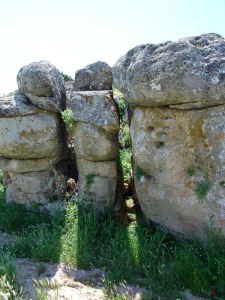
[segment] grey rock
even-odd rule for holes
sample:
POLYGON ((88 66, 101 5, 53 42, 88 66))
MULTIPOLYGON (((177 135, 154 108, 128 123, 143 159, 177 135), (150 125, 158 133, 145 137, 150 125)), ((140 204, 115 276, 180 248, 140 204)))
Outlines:
POLYGON ((32 115, 19 116, 11 118, 0 118, 0 154, 8 158, 25 159, 52 158, 61 156, 64 150, 64 146, 63 139, 60 132, 60 120, 58 115, 52 112, 42 111, 42 112, 32 115))
POLYGON ((65 90, 64 81, 59 71, 50 63, 46 61, 42 61, 38 62, 34 62, 21 68, 18 73, 17 77, 17 81, 19 89, 23 92, 33 105, 37 106, 43 109, 48 110, 55 112, 59 112, 65 109, 66 98, 66 94, 65 90))
POLYGON ((92 161, 105 161, 109 160, 116 159, 118 152, 119 148, 118 139, 116 136, 90 124, 78 122, 73 132, 74 138, 74 146, 75 152, 77 159, 81 158, 92 161))
POLYGON ((134 48, 127 52, 127 54, 120 58, 113 67, 113 85, 124 93, 125 99, 129 102, 138 106, 155 107, 172 105, 175 108, 187 109, 198 108, 217 105, 225 103, 225 39, 218 34, 212 33, 182 39, 177 42, 167 42, 160 44, 151 44, 141 45, 134 48))
POLYGON ((0 169, 1 169, 7 172, 16 173, 20 173, 35 172, 47 170, 52 169, 62 158, 61 156, 49 158, 35 159, 12 159, 1 156, 0 157, 0 169))
POLYGON ((162 226, 173 233, 179 234, 187 238, 197 237, 201 239, 205 238, 207 229, 211 228, 213 219, 213 227, 225 235, 225 171, 224 167, 225 163, 225 105, 195 110, 186 110, 182 111, 168 108, 135 108, 130 130, 131 134, 133 159, 135 164, 134 169, 135 188, 143 212, 148 219, 162 226))
POLYGON ((30 104, 28 98, 27 100, 26 96, 21 93, 14 96, 0 97, 0 117, 13 117, 20 116, 33 115, 40 112, 41 110, 35 106, 30 104))
POLYGON ((74 122, 79 122, 77 121, 88 123, 94 125, 114 134, 118 134, 119 128, 119 120, 116 106, 113 100, 111 91, 89 91, 85 92, 67 92, 67 107, 72 110, 73 114, 74 122))
POLYGON ((77 91, 94 91, 107 90, 111 90, 112 88, 112 69, 107 63, 99 61, 98 62, 88 65, 85 68, 77 70, 75 74, 74 89, 77 91))
POLYGON ((18 203, 28 205, 34 203, 41 204, 45 204, 49 202, 53 196, 56 197, 60 197, 63 195, 66 188, 66 182, 65 178, 62 173, 54 169, 48 171, 34 172, 30 172, 21 174, 17 173, 9 173, 9 176, 12 182, 8 184, 6 191, 6 202, 15 201, 18 203))
POLYGON ((72 80, 70 81, 65 82, 65 86, 66 92, 73 90, 74 90, 74 81, 72 80))
POLYGON ((115 193, 117 181, 117 165, 116 161, 93 162, 84 160, 85 159, 81 159, 77 161, 79 173, 78 186, 78 197, 79 201, 92 201, 98 211, 103 212, 108 208, 112 208, 114 201, 115 197, 115 193))

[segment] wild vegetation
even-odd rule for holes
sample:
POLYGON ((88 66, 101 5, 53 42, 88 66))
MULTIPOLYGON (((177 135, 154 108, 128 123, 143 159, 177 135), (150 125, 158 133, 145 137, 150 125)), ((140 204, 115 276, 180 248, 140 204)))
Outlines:
POLYGON ((123 179, 128 180, 130 180, 129 179, 131 175, 131 168, 132 170, 131 163, 131 158, 132 154, 131 145, 130 133, 128 124, 126 124, 125 119, 126 108, 126 104, 123 98, 123 94, 119 91, 115 89, 113 91, 114 96, 115 96, 119 99, 118 108, 119 108, 120 124, 119 139, 120 147, 118 161, 121 175, 123 179))
POLYGON ((65 81, 65 82, 70 81, 74 80, 73 79, 71 76, 61 71, 61 74, 65 81))
MULTIPOLYGON (((209 232, 209 238, 204 246, 197 242, 192 242, 176 240, 166 233, 146 223, 138 217, 128 226, 119 225, 110 213, 106 217, 99 216, 97 212, 91 207, 69 202, 64 211, 56 211, 53 216, 44 214, 34 207, 27 209, 15 204, 6 204, 4 200, 4 193, 2 189, 0 205, 0 226, 2 231, 15 234, 21 238, 10 245, 2 245, 0 249, 0 293, 8 293, 10 289, 19 295, 19 290, 15 282, 14 257, 27 257, 36 261, 61 262, 80 268, 90 269, 96 267, 105 268, 106 274, 103 282, 107 299, 117 299, 115 293, 115 285, 119 283, 135 283, 146 286, 149 290, 148 299, 182 299, 181 291, 185 289, 191 289, 192 293, 200 296, 209 297, 212 290, 216 293, 215 299, 223 299, 225 292, 225 241, 209 232)), ((18 299, 11 295, 9 299, 18 299)))

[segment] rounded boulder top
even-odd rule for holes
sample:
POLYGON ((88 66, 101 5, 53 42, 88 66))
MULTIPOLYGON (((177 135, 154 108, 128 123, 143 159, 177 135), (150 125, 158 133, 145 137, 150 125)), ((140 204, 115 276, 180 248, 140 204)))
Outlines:
POLYGON ((99 61, 92 64, 88 65, 84 68, 76 71, 75 76, 74 87, 75 91, 94 91, 107 90, 111 90, 112 88, 112 69, 108 64, 104 62, 99 61))
POLYGON ((65 107, 66 99, 65 84, 59 70, 53 65, 47 61, 41 61, 39 62, 34 62, 23 67, 19 71, 17 77, 17 81, 19 90, 23 92, 32 104, 44 109, 51 111, 58 112, 62 111, 65 107))
POLYGON ((199 36, 184 38, 175 43, 170 41, 159 44, 149 44, 137 46, 129 51, 117 61, 113 68, 113 85, 123 92, 127 101, 137 106, 153 107, 168 106, 172 108, 185 109, 191 109, 217 105, 225 103, 225 41, 223 37, 214 33, 210 33, 199 36))

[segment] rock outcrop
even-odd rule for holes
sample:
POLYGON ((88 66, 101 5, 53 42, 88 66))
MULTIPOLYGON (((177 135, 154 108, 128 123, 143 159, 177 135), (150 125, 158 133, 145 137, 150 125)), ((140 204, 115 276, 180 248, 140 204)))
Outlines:
POLYGON ((73 111, 74 128, 70 135, 73 141, 79 175, 78 182, 78 197, 80 201, 92 201, 98 210, 102 212, 113 205, 115 198, 115 193, 117 181, 117 165, 116 160, 119 148, 118 143, 119 119, 115 104, 112 97, 112 91, 82 91, 78 92, 69 90, 67 93, 67 107, 73 111))
MULTIPOLYGON (((174 232, 186 237, 198 236, 203 239, 207 229, 213 226, 225 236, 225 53, 225 40, 217 34, 204 34, 200 36, 181 39, 177 42, 167 42, 156 45, 150 44, 138 46, 119 59, 113 68, 114 86, 123 92, 128 107, 130 132, 132 143, 134 180, 137 196, 146 218, 174 232)), ((119 120, 118 108, 112 97, 112 70, 105 62, 97 62, 77 71, 74 82, 65 83, 59 71, 52 65, 45 61, 27 65, 20 70, 17 77, 19 92, 16 96, 0 98, 0 169, 4 170, 4 178, 7 201, 14 200, 19 203, 25 204, 36 203, 45 204, 56 197, 64 195, 66 188, 67 173, 73 174, 70 184, 76 187, 76 165, 78 170, 78 197, 80 201, 92 201, 98 210, 102 212, 113 204, 118 183, 117 167, 119 120), (73 150, 68 152, 66 145, 67 134, 60 113, 66 108, 70 109, 70 125, 69 140, 73 150), (66 166, 70 166, 69 173, 66 166)))
POLYGON ((65 176, 57 166, 66 159, 67 155, 65 136, 59 111, 65 106, 65 91, 64 82, 58 70, 49 63, 44 61, 39 63, 34 63, 24 67, 19 71, 18 78, 18 83, 20 91, 17 95, 10 97, 0 99, 0 125, 1 129, 0 136, 0 167, 4 172, 4 179, 6 186, 6 200, 28 205, 32 203, 45 204, 55 197, 60 197, 64 192, 66 188, 66 181, 65 176))
POLYGON ((205 234, 205 230, 213 226, 225 235, 225 125, 224 121, 225 113, 225 40, 217 34, 205 34, 201 36, 182 39, 178 43, 168 42, 157 45, 148 44, 139 46, 131 50, 124 56, 120 58, 113 68, 114 85, 124 93, 125 100, 132 106, 132 114, 130 115, 132 148, 134 164, 135 186, 138 198, 144 214, 150 220, 174 232, 178 233, 187 237, 197 236, 203 238, 205 234))

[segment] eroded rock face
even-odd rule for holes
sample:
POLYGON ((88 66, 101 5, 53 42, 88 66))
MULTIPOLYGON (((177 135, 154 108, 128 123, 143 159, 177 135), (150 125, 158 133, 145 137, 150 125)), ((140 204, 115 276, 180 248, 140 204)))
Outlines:
POLYGON ((130 116, 132 148, 133 153, 135 186, 138 198, 144 214, 149 219, 171 231, 178 233, 186 237, 196 237, 204 238, 206 231, 212 224, 225 235, 225 173, 224 169, 225 161, 225 129, 224 125, 225 109, 225 40, 217 34, 205 34, 201 36, 182 39, 178 43, 168 42, 157 45, 148 44, 139 46, 131 50, 113 66, 114 85, 124 92, 125 99, 132 107, 130 116))
POLYGON ((171 105, 175 108, 178 104, 180 109, 190 109, 216 105, 225 103, 225 42, 224 38, 217 34, 204 34, 200 36, 181 39, 177 42, 167 42, 160 44, 149 44, 138 46, 129 51, 125 56, 121 57, 113 67, 113 85, 123 92, 127 101, 138 106, 157 107, 171 105))
POLYGON ((82 122, 91 124, 113 134, 117 134, 119 130, 119 119, 115 104, 112 98, 112 91, 97 91, 99 92, 94 91, 78 92, 67 92, 67 108, 71 109, 73 113, 73 117, 75 122, 82 122))
POLYGON ((65 109, 66 97, 66 93, 64 84, 64 80, 61 75, 59 71, 52 64, 47 61, 42 61, 38 62, 34 62, 21 68, 18 73, 17 77, 17 81, 19 89, 23 92, 32 104, 41 108, 47 110, 55 112, 60 112, 65 109))
POLYGON ((112 73, 112 69, 107 63, 99 61, 98 62, 88 65, 85 68, 77 70, 75 74, 74 89, 77 91, 93 91, 108 90, 112 90, 112 80, 113 82, 112 73))
POLYGON ((30 64, 19 71, 18 78, 19 85, 23 92, 19 91, 17 95, 10 97, 5 97, 0 99, 0 125, 1 129, 0 136, 0 167, 4 172, 4 183, 6 186, 6 200, 28 205, 33 203, 42 204, 46 204, 54 198, 58 198, 62 196, 66 189, 66 182, 65 175, 56 167, 59 163, 67 158, 66 140, 60 116, 56 111, 61 110, 65 102, 64 86, 61 81, 61 76, 55 67, 47 62, 30 64))
POLYGON ((78 183, 78 196, 80 201, 92 201, 97 209, 102 212, 113 205, 115 197, 115 193, 117 181, 117 165, 116 160, 119 148, 118 144, 119 120, 116 106, 112 97, 112 91, 85 91, 79 92, 67 91, 67 107, 73 111, 74 129, 71 135, 73 140, 79 174, 78 183))
POLYGON ((105 161, 113 159, 117 156, 119 148, 118 140, 116 136, 88 123, 79 122, 76 126, 73 132, 74 138, 74 145, 75 151, 77 158, 82 158, 87 160, 96 161, 105 161))
POLYGON ((182 111, 171 109, 150 108, 146 109, 136 107, 131 124, 131 134, 133 151, 135 182, 136 191, 144 213, 149 219, 173 231, 190 237, 196 234, 202 238, 205 234, 204 230, 211 225, 212 218, 218 228, 225 228, 225 172, 224 168, 225 162, 225 105, 219 107, 182 111))
POLYGON ((33 115, 23 116, 19 116, 12 118, 0 118, 0 125, 1 129, 0 136, 0 151, 1 155, 10 158, 23 159, 27 159, 48 158, 60 156, 62 152, 62 140, 59 133, 60 131, 59 118, 56 114, 44 111, 43 111, 33 115))
POLYGON ((115 192, 117 181, 117 164, 115 160, 114 161, 94 162, 81 159, 78 159, 79 180, 78 178, 79 185, 78 189, 79 193, 79 199, 82 201, 93 201, 94 204, 98 211, 103 212, 108 208, 112 208, 115 198, 115 192))
POLYGON ((24 204, 28 205, 32 203, 41 204, 46 204, 51 201, 54 197, 58 197, 58 199, 63 196, 66 187, 66 183, 65 176, 59 171, 52 169, 53 170, 35 172, 23 173, 8 173, 9 177, 6 192, 6 199, 11 201, 15 201, 20 204, 24 204))

